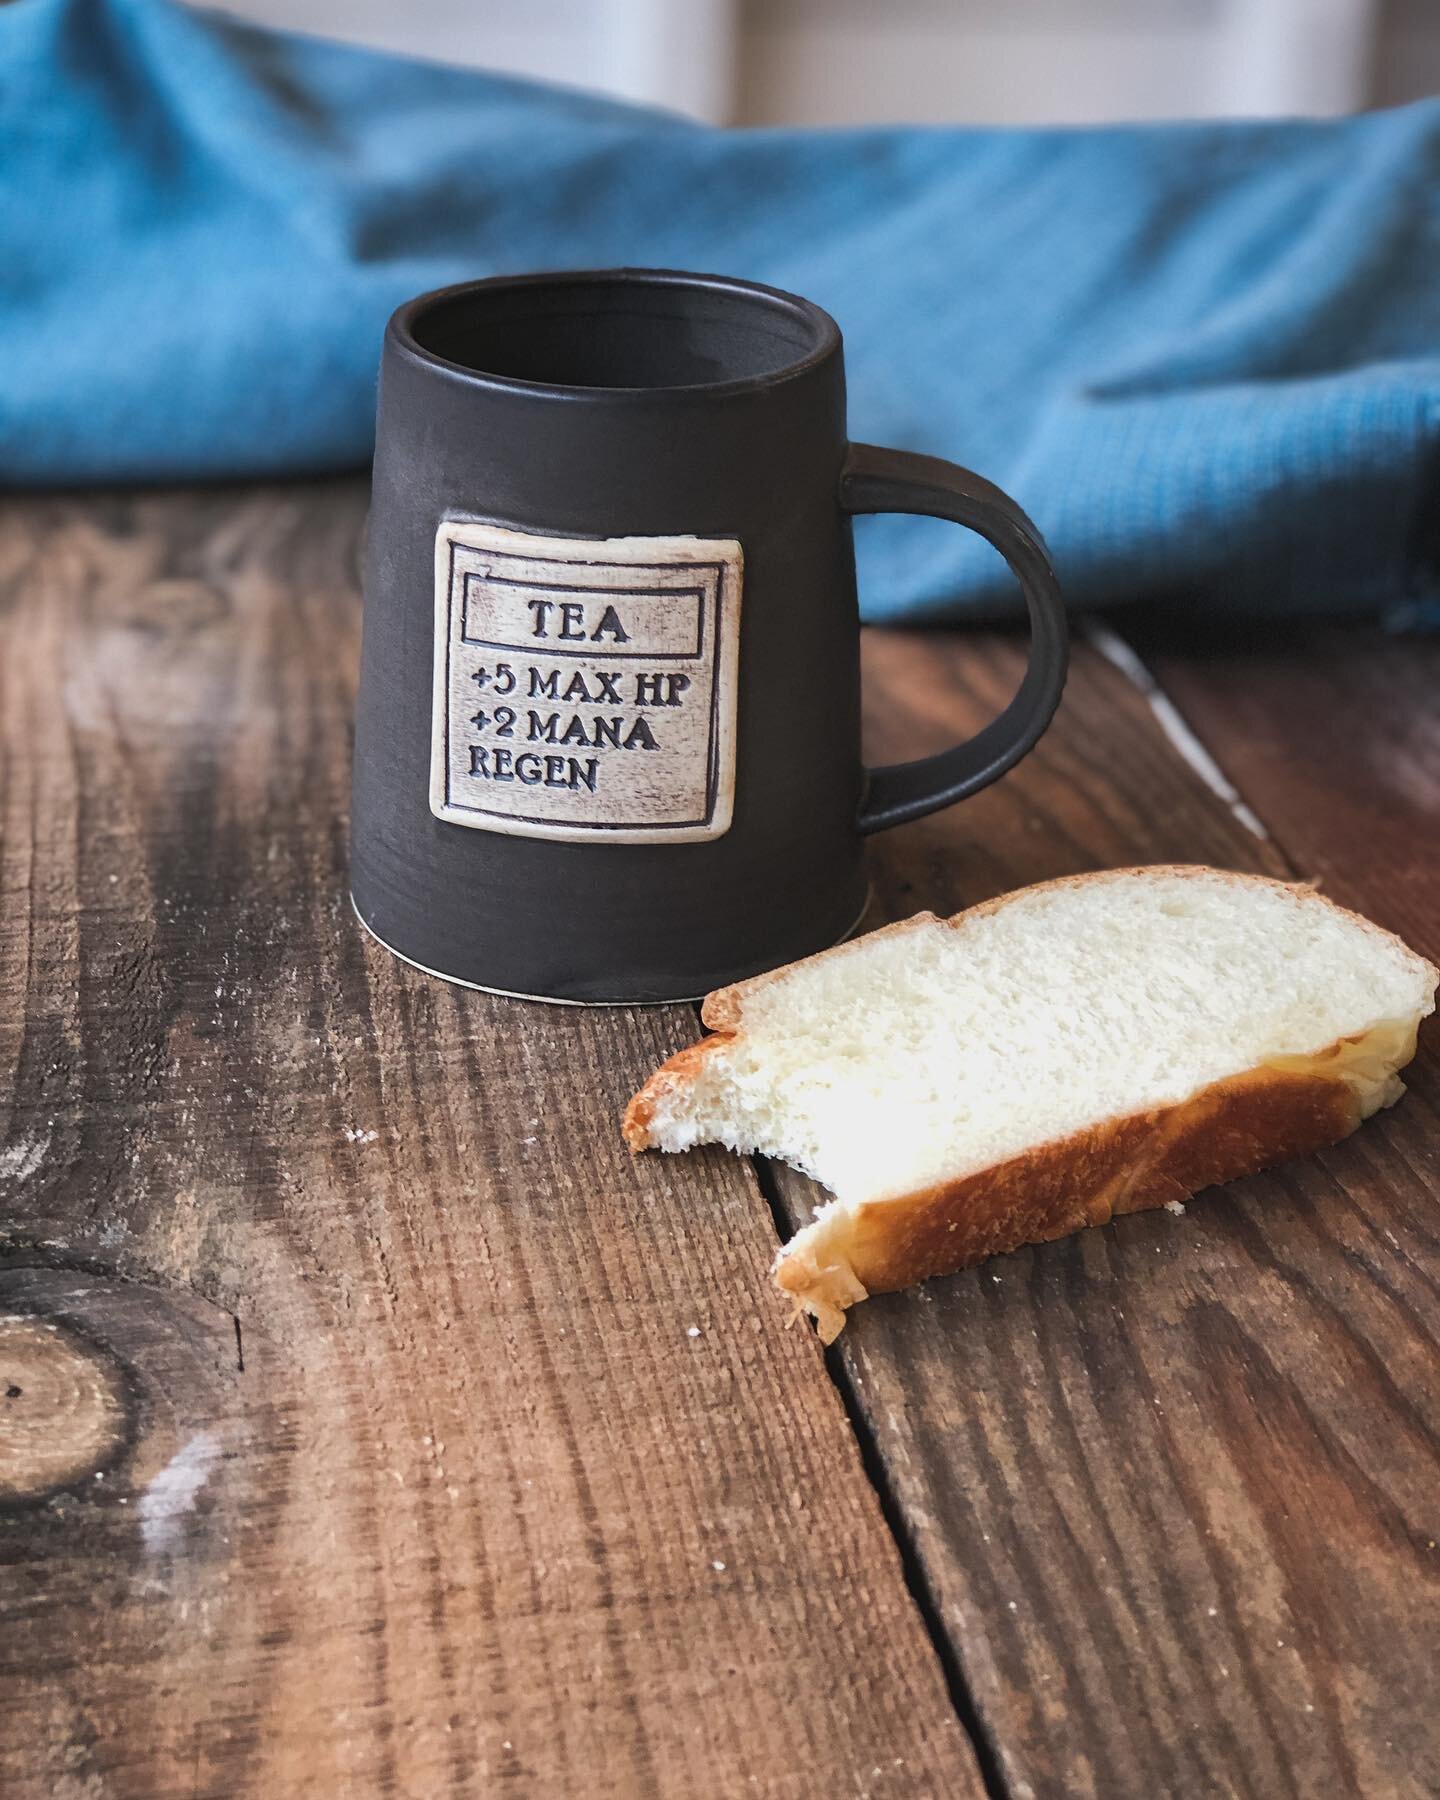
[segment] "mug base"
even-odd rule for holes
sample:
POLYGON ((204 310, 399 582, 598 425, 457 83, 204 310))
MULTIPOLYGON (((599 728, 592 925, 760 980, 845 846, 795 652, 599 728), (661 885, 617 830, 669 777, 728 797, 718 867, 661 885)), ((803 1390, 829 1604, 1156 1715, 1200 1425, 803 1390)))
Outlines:
MULTIPOLYGON (((366 933, 385 950, 399 960, 427 975, 467 989, 504 998, 548 1005, 574 1007, 642 1007, 697 1003, 704 999, 707 991, 639 1000, 615 999, 593 1000, 551 995, 524 993, 474 982, 418 962, 388 943, 365 919, 351 893, 350 904, 355 917, 366 933)), ((856 931, 869 909, 873 896, 873 887, 867 883, 865 899, 860 911, 844 932, 816 951, 847 941, 856 931)))

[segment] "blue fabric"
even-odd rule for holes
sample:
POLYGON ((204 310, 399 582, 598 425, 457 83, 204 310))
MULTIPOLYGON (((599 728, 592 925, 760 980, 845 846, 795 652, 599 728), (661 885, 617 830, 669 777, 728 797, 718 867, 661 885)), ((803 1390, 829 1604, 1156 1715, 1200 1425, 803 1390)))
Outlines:
MULTIPOLYGON (((1074 603, 1164 599, 1265 613, 1423 610, 1437 601, 1434 521, 1440 425, 1440 102, 1342 121, 1035 132, 919 129, 725 132, 563 91, 265 32, 154 0, 19 0, 0 8, 0 475, 14 485, 313 471, 358 462, 369 452, 379 335, 393 305, 424 288, 497 271, 630 263, 730 272, 798 290, 834 312, 846 335, 854 436, 954 457, 1010 489, 1042 526, 1074 603)), ((1008 610, 1013 592, 992 552, 954 527, 887 519, 862 530, 862 590, 871 617, 973 615, 1008 610)))

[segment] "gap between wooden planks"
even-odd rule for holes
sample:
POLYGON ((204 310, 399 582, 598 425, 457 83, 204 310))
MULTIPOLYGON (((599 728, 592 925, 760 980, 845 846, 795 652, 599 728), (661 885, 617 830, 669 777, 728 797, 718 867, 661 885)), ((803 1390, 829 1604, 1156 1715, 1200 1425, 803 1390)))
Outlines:
MULTIPOLYGON (((1437 1505, 1436 1202, 1440 1195, 1439 1061, 1433 1025, 1403 1103, 1330 1152, 1196 1199, 1183 1219, 1147 1214, 857 1308, 832 1358, 928 1610, 939 1626, 999 1788, 1014 1795, 1428 1796, 1440 1791, 1440 1511, 1437 1505)), ((1214 631, 1154 649, 1160 692, 1105 639, 1106 659, 1082 640, 1058 723, 1020 772, 965 806, 876 841, 878 919, 957 907, 1050 875, 1128 863, 1187 860, 1310 878, 1440 957, 1440 646, 1336 632, 1296 634, 1269 651, 1214 631)), ((866 645, 867 728, 875 760, 915 755, 992 715, 1019 675, 1019 646, 945 634, 869 633, 866 645)), ((820 1192, 778 1164, 767 1175, 787 1229, 806 1221, 820 1192)))
POLYGON ((288 1796, 981 1794, 974 1756, 821 1356, 764 1290, 773 1222, 745 1164, 719 1155, 633 1162, 618 1138, 618 1108, 650 1069, 694 1032, 689 1009, 576 1011, 504 1002, 427 979, 363 940, 344 899, 345 828, 364 493, 357 483, 11 502, 0 521, 0 824, 0 1128, 0 1792, 21 1797, 288 1796))

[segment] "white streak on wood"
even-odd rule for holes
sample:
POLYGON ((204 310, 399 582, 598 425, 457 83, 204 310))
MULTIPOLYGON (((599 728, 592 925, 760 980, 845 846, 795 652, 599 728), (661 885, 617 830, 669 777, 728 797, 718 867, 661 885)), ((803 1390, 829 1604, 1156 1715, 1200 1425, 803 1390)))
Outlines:
POLYGON ((172 1549, 180 1534, 185 1516, 192 1511, 220 1452, 219 1438, 208 1430, 192 1436, 153 1479, 140 1499, 137 1508, 145 1548, 154 1554, 172 1549))
POLYGON ((1238 821, 1255 836, 1268 842, 1271 834, 1227 777, 1132 647, 1109 627, 1089 619, 1082 627, 1083 634, 1092 647, 1131 681, 1145 700, 1166 738, 1201 780, 1229 808, 1238 821))
POLYGON ((47 1131, 43 1137, 38 1135, 22 1139, 0 1151, 0 1180, 23 1181, 36 1173, 49 1148, 51 1134, 47 1131))

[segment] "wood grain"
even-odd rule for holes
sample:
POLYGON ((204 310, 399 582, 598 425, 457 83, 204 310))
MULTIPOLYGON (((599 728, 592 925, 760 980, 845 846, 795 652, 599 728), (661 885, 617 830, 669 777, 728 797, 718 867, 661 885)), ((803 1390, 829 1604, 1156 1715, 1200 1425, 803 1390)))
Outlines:
POLYGON ((1258 806, 1288 859, 1344 903, 1361 907, 1434 960, 1440 959, 1440 642, 1433 637, 1397 637, 1370 627, 1232 627, 1206 636, 1151 625, 1136 641, 1146 660, 1226 772, 1258 806))
MULTIPOLYGON (((1440 1128, 1433 1057, 1424 1059, 1407 1100, 1334 1150, 1195 1199, 1184 1218, 1145 1214, 857 1308, 833 1357, 925 1591, 944 1630, 1006 1791, 1015 1796, 1422 1796, 1440 1792, 1440 1525, 1436 1353, 1440 1128)), ((1403 840, 1425 820, 1433 843, 1439 777, 1423 676, 1399 685, 1384 739, 1410 746, 1410 768, 1397 776, 1389 751, 1361 749, 1387 677, 1356 672, 1371 646, 1352 646, 1347 697, 1339 645, 1319 716, 1287 702, 1254 762, 1235 748, 1273 690, 1227 666, 1210 699, 1211 750, 1263 817, 1276 797, 1274 747, 1296 734, 1326 735, 1353 773, 1295 791, 1275 837, 1255 837, 1177 752, 1146 699, 1117 668, 1082 642, 1058 724, 1017 774, 967 805, 877 841, 878 919, 929 907, 944 913, 1020 884, 1103 865, 1188 859, 1277 874, 1326 872, 1327 886, 1422 940, 1435 924, 1398 894, 1424 890, 1403 840), (1385 818, 1403 781, 1416 806, 1366 881, 1337 876, 1368 857, 1364 833, 1343 830, 1344 808, 1385 818)), ((871 632, 865 649, 871 754, 888 760, 930 749, 995 712, 1018 678, 1021 648, 1005 639, 871 632)), ((769 1177, 793 1227, 809 1217, 817 1190, 779 1167, 769 1177)))
MULTIPOLYGON (((28 1795, 978 1794, 975 1763, 812 1339, 785 1331, 762 1283, 774 1232, 746 1166, 714 1154, 628 1162, 612 1112, 649 1067, 694 1033, 687 1011, 551 1013, 432 984, 362 942, 340 900, 361 496, 349 483, 13 504, 0 522, 0 1423, 0 1793, 28 1795)), ((1439 1791, 1435 1334, 1440 1125, 1433 1034, 1409 1099, 1336 1150, 1219 1193, 858 1309, 833 1366, 997 1780, 1010 1795, 1426 1795, 1439 1791)), ((1183 858, 1312 875, 1435 953, 1434 653, 1323 632, 1286 646, 1145 646, 1170 691, 1274 835, 1256 839, 1178 757, 1136 687, 1083 646, 1058 727, 1016 775, 970 804, 877 842, 877 920, 1107 863, 1183 858)), ((1009 639, 874 633, 866 644, 871 753, 890 758, 937 747, 999 706, 1020 664, 1009 639)), ((815 1195, 776 1171, 792 1214, 815 1195)))
POLYGON ((646 1071, 694 1032, 689 1010, 572 1012, 504 1002, 429 981, 364 941, 344 902, 345 820, 363 494, 356 484, 14 502, 0 518, 0 1128, 0 1463, 12 1490, 0 1506, 0 1791, 10 1797, 585 1794, 976 1795, 975 1761, 834 1389, 810 1337, 787 1330, 762 1287, 774 1226, 750 1170, 719 1155, 631 1162, 616 1131, 616 1109, 646 1071))

